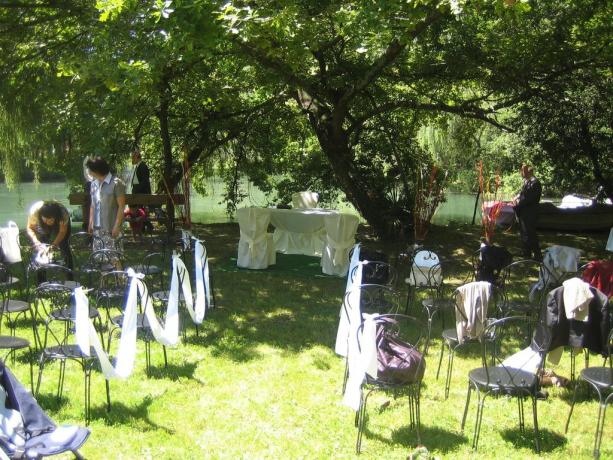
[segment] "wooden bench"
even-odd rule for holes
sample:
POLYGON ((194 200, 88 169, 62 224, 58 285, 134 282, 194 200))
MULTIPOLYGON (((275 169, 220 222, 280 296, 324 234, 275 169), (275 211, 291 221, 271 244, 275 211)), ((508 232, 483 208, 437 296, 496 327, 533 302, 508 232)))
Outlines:
MULTIPOLYGON (((185 198, 183 194, 164 195, 142 194, 126 194, 125 197, 127 205, 161 206, 165 205, 167 218, 165 222, 168 232, 174 231, 175 225, 174 207, 178 205, 185 205, 185 198)), ((72 193, 68 196, 70 205, 79 205, 83 207, 83 217, 84 221, 89 218, 89 209, 86 209, 90 199, 88 194, 84 193, 72 193)), ((154 218, 149 220, 158 220, 154 218)))

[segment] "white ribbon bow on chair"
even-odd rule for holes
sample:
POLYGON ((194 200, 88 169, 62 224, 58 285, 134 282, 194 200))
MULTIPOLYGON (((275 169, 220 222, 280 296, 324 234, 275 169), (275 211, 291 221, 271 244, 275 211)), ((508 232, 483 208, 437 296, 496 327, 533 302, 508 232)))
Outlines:
POLYGON ((252 238, 245 233, 241 231, 240 234, 240 238, 247 242, 247 243, 249 247, 250 255, 253 259, 254 253, 255 245, 263 241, 267 238, 267 234, 265 233, 255 238, 252 238))
MULTIPOLYGON (((169 295, 164 327, 160 324, 153 308, 153 304, 146 285, 142 280, 145 275, 135 272, 131 267, 127 271, 128 276, 132 279, 130 287, 130 295, 132 290, 132 284, 135 283, 144 306, 144 314, 147 320, 155 340, 165 346, 176 346, 179 340, 178 328, 179 324, 178 311, 179 298, 178 291, 178 281, 176 282, 173 291, 173 283, 171 280, 171 290, 169 295)), ((133 298, 132 302, 136 302, 137 298, 133 298)), ((132 300, 129 294, 128 301, 132 300)))
MULTIPOLYGON (((125 379, 130 376, 133 370, 136 352, 137 322, 136 302, 126 302, 120 340, 115 367, 111 363, 109 357, 103 348, 99 337, 89 316, 89 300, 82 287, 77 287, 74 292, 76 306, 75 333, 77 344, 84 355, 90 356, 90 348, 93 347, 101 365, 101 369, 106 379, 125 379)), ((128 299, 136 296, 136 285, 131 283, 128 299)))

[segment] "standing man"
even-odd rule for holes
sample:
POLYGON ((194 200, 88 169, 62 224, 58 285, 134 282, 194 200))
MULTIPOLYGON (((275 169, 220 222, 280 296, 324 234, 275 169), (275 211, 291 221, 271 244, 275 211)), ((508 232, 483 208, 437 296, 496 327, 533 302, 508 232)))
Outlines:
POLYGON ((91 204, 88 231, 98 237, 94 239, 94 250, 105 248, 122 250, 117 241, 120 236, 124 217, 125 197, 125 185, 121 179, 111 174, 109 165, 103 158, 97 157, 87 161, 86 165, 90 174, 94 179, 91 184, 91 204))
POLYGON ((542 190, 541 184, 534 175, 532 166, 523 164, 520 170, 524 183, 520 192, 513 202, 514 210, 519 222, 520 228, 520 235, 523 253, 523 257, 528 258, 533 258, 538 261, 543 260, 536 230, 536 225, 538 217, 538 205, 540 201, 542 190))
POLYGON ((132 153, 131 161, 132 161, 133 168, 130 181, 130 192, 136 194, 151 194, 150 175, 149 169, 145 162, 142 161, 141 153, 139 147, 135 147, 132 153))
MULTIPOLYGON (((151 194, 150 173, 149 169, 144 160, 143 162, 139 146, 135 146, 131 158, 133 168, 130 180, 130 193, 137 194, 151 194)), ((153 229, 152 223, 146 218, 142 222, 144 228, 147 232, 152 233, 153 229)), ((135 208, 145 208, 141 205, 135 205, 135 208)))

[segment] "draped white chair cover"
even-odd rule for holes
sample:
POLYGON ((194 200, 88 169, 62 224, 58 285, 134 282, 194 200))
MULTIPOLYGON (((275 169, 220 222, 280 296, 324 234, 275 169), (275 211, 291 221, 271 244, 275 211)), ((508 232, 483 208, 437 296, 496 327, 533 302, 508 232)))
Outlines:
POLYGON ((318 203, 319 197, 319 193, 307 191, 303 191, 292 194, 292 204, 293 208, 316 208, 318 203))
POLYGON ((358 217, 351 214, 339 213, 327 216, 324 219, 327 236, 323 252, 321 263, 323 273, 331 275, 344 276, 348 273, 349 263, 348 256, 351 249, 355 242, 354 238, 359 222, 358 217))
POLYGON ((257 269, 264 269, 276 263, 276 254, 272 237, 272 234, 267 233, 267 229, 270 222, 270 210, 266 208, 261 208, 251 207, 249 208, 242 208, 237 210, 237 218, 240 228, 240 238, 238 248, 237 266, 244 268, 257 269))

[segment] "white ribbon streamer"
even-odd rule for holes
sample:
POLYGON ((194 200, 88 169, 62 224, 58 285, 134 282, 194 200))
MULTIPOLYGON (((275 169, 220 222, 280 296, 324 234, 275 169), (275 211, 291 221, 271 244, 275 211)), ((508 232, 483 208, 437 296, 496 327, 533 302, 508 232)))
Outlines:
MULTIPOLYGON (((349 335, 349 319, 346 310, 343 305, 345 301, 345 296, 355 285, 360 285, 356 283, 356 279, 352 280, 352 273, 359 262, 360 252, 360 245, 358 242, 354 247, 354 248, 347 277, 346 289, 345 294, 342 299, 339 316, 340 316, 335 346, 335 352, 341 356, 347 356, 347 343, 349 335)), ((360 277, 360 283, 361 285, 361 275, 360 277)))
MULTIPOLYGON (((144 315, 147 320, 152 333, 157 342, 165 346, 169 346, 173 347, 177 345, 179 340, 179 323, 178 306, 179 302, 178 285, 178 277, 173 276, 171 282, 171 286, 166 313, 164 326, 161 325, 157 317, 153 308, 153 303, 148 291, 146 284, 142 281, 144 275, 139 273, 135 273, 133 269, 128 268, 127 275, 133 279, 132 283, 136 283, 143 307, 144 311, 144 315)), ((137 298, 131 299, 129 294, 128 301, 132 300, 136 304, 137 298)), ((173 263, 177 259, 173 257, 173 263)), ((131 305, 127 304, 126 309, 131 305)))
POLYGON ((75 332, 77 344, 83 354, 90 357, 90 348, 93 347, 101 365, 101 369, 106 379, 127 379, 133 371, 136 352, 137 324, 136 300, 137 286, 134 277, 131 283, 123 319, 120 342, 115 366, 112 365, 108 356, 101 344, 100 339, 89 316, 89 301, 81 286, 74 290, 76 307, 75 332))
POLYGON ((209 308, 213 307, 210 286, 208 256, 205 248, 200 240, 195 239, 195 261, 196 297, 196 313, 195 318, 192 314, 192 318, 196 324, 201 324, 209 308))

